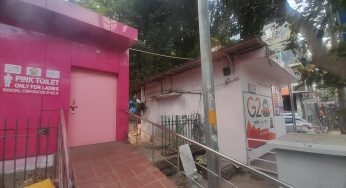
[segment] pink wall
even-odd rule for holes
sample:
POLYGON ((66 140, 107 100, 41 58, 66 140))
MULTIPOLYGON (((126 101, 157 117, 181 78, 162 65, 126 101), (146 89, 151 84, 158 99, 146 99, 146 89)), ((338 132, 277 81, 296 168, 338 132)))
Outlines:
MULTIPOLYGON (((128 110, 128 82, 129 75, 128 55, 126 51, 112 50, 105 49, 102 45, 88 44, 87 42, 83 44, 37 32, 35 32, 0 23, 0 84, 1 88, 0 95, 0 136, 4 133, 3 129, 4 127, 3 123, 7 117, 8 124, 6 128, 15 128, 15 119, 18 118, 19 134, 25 134, 27 119, 30 118, 30 124, 29 129, 31 133, 37 133, 36 129, 42 120, 42 127, 48 127, 48 119, 51 127, 57 126, 59 115, 59 110, 63 109, 68 117, 69 103, 71 66, 80 67, 113 73, 118 74, 117 96, 116 117, 117 115, 116 126, 116 140, 125 140, 127 133, 127 117, 124 111, 128 110), (4 70, 5 64, 12 64, 22 66, 22 75, 25 75, 25 67, 35 67, 42 68, 42 74, 45 74, 46 69, 59 70, 61 75, 59 86, 59 94, 54 96, 37 94, 22 94, 3 92, 2 90, 4 82, 4 70)), ((56 129, 51 129, 52 133, 50 137, 42 136, 40 138, 41 145, 39 150, 41 154, 45 154, 46 150, 46 144, 49 143, 49 152, 55 151, 55 139, 56 129), (49 139, 48 143, 46 139, 49 139)), ((6 158, 9 159, 14 157, 13 149, 15 144, 13 139, 6 139, 6 158)), ((18 139, 17 157, 25 156, 25 136, 18 139)), ((31 135, 28 140, 30 147, 28 153, 30 155, 34 154, 37 137, 31 135)), ((0 147, 3 149, 4 139, 0 138, 0 147)), ((0 151, 0 160, 2 155, 2 149, 0 151)), ((12 133, 8 130, 7 134, 12 133)))

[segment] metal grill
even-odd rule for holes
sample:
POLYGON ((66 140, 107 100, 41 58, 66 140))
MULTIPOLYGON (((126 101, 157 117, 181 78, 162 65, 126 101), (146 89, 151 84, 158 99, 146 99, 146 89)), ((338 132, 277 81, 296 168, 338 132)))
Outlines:
POLYGON ((68 154, 68 147, 67 143, 65 122, 62 111, 59 118, 51 119, 48 120, 43 123, 41 119, 35 118, 20 119, 18 118, 14 119, 5 118, 1 124, 0 133, 0 188, 21 188, 45 179, 50 178, 60 187, 64 187, 68 188, 73 187, 72 171, 70 167, 68 154), (69 183, 65 183, 67 179, 72 179, 69 183))
POLYGON ((5 188, 20 187, 36 182, 42 179, 51 178, 55 175, 54 156, 54 151, 57 147, 58 133, 58 124, 48 122, 44 124, 40 121, 39 122, 29 118, 22 122, 18 118, 13 121, 9 119, 4 119, 2 127, 0 130, 0 144, 2 147, 2 151, 0 151, 1 179, 1 186, 5 188))
MULTIPOLYGON (((166 128, 177 133, 178 134, 198 142, 200 143, 204 143, 204 126, 201 120, 201 115, 199 114, 193 114, 191 115, 181 115, 165 116, 161 116, 161 125, 166 128)), ((181 139, 177 139, 177 137, 166 132, 161 132, 162 144, 162 155, 171 155, 175 153, 175 151, 169 148, 177 148, 178 145, 180 145, 188 143, 187 141, 181 139)))

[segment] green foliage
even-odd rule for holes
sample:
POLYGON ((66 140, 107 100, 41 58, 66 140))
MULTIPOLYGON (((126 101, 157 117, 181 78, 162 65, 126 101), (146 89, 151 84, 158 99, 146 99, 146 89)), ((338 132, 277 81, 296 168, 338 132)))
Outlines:
POLYGON ((205 155, 199 155, 199 157, 198 155, 196 159, 198 164, 206 166, 207 164, 207 159, 205 155))
POLYGON ((346 9, 346 0, 330 0, 333 6, 333 7, 337 7, 336 10, 339 9, 339 10, 342 9, 346 9))
POLYGON ((333 99, 337 90, 342 88, 346 86, 346 81, 343 80, 339 77, 326 71, 322 69, 317 68, 314 64, 310 64, 305 66, 302 65, 295 68, 297 70, 301 73, 301 83, 298 87, 305 85, 311 86, 315 84, 316 85, 320 95, 321 100, 326 100, 333 99))
POLYGON ((321 100, 325 100, 326 101, 334 98, 336 93, 336 88, 332 87, 327 87, 329 88, 319 88, 319 96, 321 100))
MULTIPOLYGON (((284 45, 283 43, 284 49, 285 50, 290 50, 295 54, 293 55, 298 56, 298 53, 300 49, 300 46, 298 42, 298 33, 292 30, 292 28, 289 29, 291 30, 289 38, 285 40, 284 45)), ((287 27, 289 27, 288 25, 287 27)))
POLYGON ((346 43, 344 42, 340 42, 337 47, 334 48, 330 50, 331 55, 332 54, 335 54, 339 56, 340 57, 346 57, 346 43))
POLYGON ((286 0, 274 0, 276 1, 268 0, 214 0, 215 6, 214 8, 212 5, 211 10, 212 24, 215 24, 215 29, 220 29, 223 23, 218 20, 226 21, 226 24, 228 24, 228 34, 240 34, 240 38, 243 39, 250 38, 248 37, 262 36, 262 30, 264 25, 275 21, 281 25, 284 21, 284 15, 285 13, 284 8, 286 4, 286 0))
MULTIPOLYGON (((214 47, 224 47, 231 46, 240 42, 239 38, 238 40, 234 39, 228 39, 227 41, 225 40, 220 39, 216 38, 211 38, 211 46, 214 47)), ((198 43, 197 45, 199 45, 198 43)))
POLYGON ((337 113, 338 115, 342 117, 346 117, 346 108, 342 108, 344 109, 340 109, 337 113))
POLYGON ((301 74, 301 81, 306 84, 310 86, 316 83, 319 88, 330 88, 328 87, 335 88, 339 88, 344 87, 346 86, 346 82, 339 77, 324 70, 317 68, 314 64, 310 64, 306 66, 299 66, 296 68, 301 74))
POLYGON ((275 21, 275 22, 282 24, 284 19, 283 13, 284 15, 285 11, 284 10, 285 0, 278 0, 274 1, 270 0, 260 0, 256 1, 252 0, 232 0, 231 5, 231 9, 233 10, 236 17, 238 21, 237 22, 240 29, 240 36, 242 39, 250 37, 258 36, 262 36, 262 30, 264 25, 275 21))
POLYGON ((228 45, 231 40, 231 36, 234 36, 238 34, 240 30, 239 26, 237 24, 237 20, 230 9, 230 8, 227 3, 228 2, 223 2, 223 0, 215 0, 209 2, 210 6, 209 11, 210 9, 210 19, 212 40, 212 44, 215 46, 223 46, 228 45))

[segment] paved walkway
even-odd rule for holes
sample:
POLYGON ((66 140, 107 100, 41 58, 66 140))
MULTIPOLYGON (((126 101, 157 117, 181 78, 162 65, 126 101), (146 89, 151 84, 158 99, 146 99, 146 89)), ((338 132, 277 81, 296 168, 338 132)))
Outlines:
POLYGON ((77 147, 71 149, 71 157, 73 169, 76 181, 77 188, 162 188, 172 188, 177 186, 170 180, 148 161, 148 160, 143 154, 136 150, 133 145, 116 142, 111 142, 109 143, 99 144, 77 147))

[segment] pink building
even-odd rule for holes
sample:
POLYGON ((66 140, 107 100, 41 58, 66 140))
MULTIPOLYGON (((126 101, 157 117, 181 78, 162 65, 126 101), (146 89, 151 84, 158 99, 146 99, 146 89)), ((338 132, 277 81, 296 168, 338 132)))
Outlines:
MULTIPOLYGON (((137 30, 68 2, 53 0, 2 0, 0 4, 0 119, 0 134, 13 135, 16 130, 17 135, 37 134, 40 130, 43 135, 45 131, 56 132, 59 118, 59 110, 63 109, 68 121, 68 128, 70 146, 77 146, 114 141, 126 140, 127 134, 128 117, 125 113, 128 109, 129 73, 129 60, 128 49, 137 39, 137 30)), ((0 137, 0 161, 27 156, 35 155, 35 145, 39 142, 38 153, 43 154, 54 152, 56 148, 54 133, 51 137, 43 136, 36 136, 18 137, 16 146, 13 138, 0 137), (26 151, 25 144, 29 145, 26 151)))

